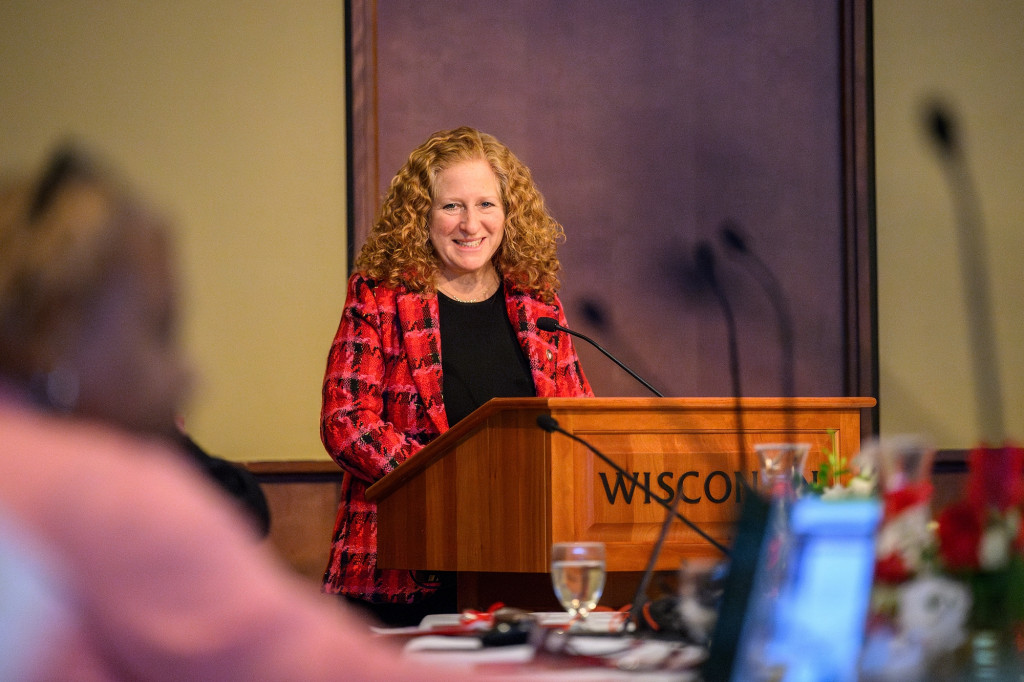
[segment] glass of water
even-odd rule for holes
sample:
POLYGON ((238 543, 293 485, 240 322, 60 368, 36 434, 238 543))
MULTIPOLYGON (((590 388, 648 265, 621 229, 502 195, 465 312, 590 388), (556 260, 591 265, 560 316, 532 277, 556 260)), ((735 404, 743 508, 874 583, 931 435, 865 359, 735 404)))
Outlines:
POLYGON ((570 615, 574 627, 580 626, 589 612, 595 608, 600 599, 604 588, 606 571, 604 543, 595 542, 570 542, 568 543, 555 543, 552 547, 551 562, 551 574, 554 591, 560 602, 570 615))

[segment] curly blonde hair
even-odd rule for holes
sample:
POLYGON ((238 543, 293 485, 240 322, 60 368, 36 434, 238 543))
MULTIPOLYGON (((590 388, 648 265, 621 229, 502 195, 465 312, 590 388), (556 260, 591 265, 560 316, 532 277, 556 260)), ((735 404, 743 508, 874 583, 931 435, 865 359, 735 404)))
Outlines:
POLYGON ((429 217, 436 180, 440 172, 460 162, 485 158, 497 177, 505 213, 504 237, 491 262, 505 280, 548 301, 552 300, 560 285, 557 243, 564 240, 564 229, 549 213, 527 167, 503 144, 490 135, 466 126, 434 133, 411 153, 406 163, 393 178, 375 223, 356 261, 356 271, 392 286, 403 286, 412 291, 434 292, 440 261, 429 238, 429 217))

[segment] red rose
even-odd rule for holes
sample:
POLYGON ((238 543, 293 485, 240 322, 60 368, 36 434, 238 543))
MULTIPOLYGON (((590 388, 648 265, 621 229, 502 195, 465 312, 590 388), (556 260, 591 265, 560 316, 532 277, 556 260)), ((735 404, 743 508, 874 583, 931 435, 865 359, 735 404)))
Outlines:
POLYGON ((993 506, 1002 513, 1012 506, 1019 505, 1024 499, 1024 448, 1009 446, 1000 448, 980 447, 972 450, 969 456, 969 474, 967 484, 967 497, 971 504, 979 511, 993 506))
POLYGON ((897 553, 893 553, 876 561, 875 570, 875 579, 880 582, 889 583, 897 583, 902 582, 910 578, 911 574, 901 556, 897 553))
POLYGON ((893 518, 905 510, 919 504, 927 503, 931 498, 933 490, 932 484, 928 480, 908 485, 893 491, 886 492, 884 496, 884 514, 887 519, 893 518))
POLYGON ((976 570, 980 567, 979 560, 979 546, 983 527, 982 518, 977 508, 968 502, 962 501, 945 508, 938 518, 939 553, 949 570, 976 570))

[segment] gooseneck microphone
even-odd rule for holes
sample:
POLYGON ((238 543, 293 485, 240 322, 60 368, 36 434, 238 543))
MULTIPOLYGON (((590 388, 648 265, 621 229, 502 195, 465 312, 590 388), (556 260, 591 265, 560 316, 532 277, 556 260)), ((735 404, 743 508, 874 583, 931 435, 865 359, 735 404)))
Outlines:
MULTIPOLYGON (((653 384, 659 386, 668 386, 671 382, 665 381, 659 376, 659 372, 647 365, 643 353, 639 352, 633 344, 632 335, 619 333, 619 326, 614 323, 609 304, 596 297, 584 297, 577 302, 577 309, 584 322, 588 323, 592 329, 598 331, 598 335, 607 346, 611 342, 621 356, 626 349, 629 364, 636 372, 647 379, 654 378, 653 384)), ((626 328, 627 333, 632 326, 626 328)))
MULTIPOLYGON (((639 488, 649 497, 670 512, 704 539, 726 555, 729 553, 728 549, 706 533, 683 515, 673 508, 671 504, 660 497, 648 486, 641 482, 635 474, 628 472, 609 457, 583 438, 561 427, 558 421, 549 415, 543 414, 537 417, 537 423, 540 428, 549 433, 556 432, 566 436, 583 445, 597 456, 614 470, 626 477, 639 488)), ((678 499, 683 496, 676 494, 673 499, 678 499)))
MULTIPOLYGON (((778 279, 767 263, 750 248, 739 226, 734 221, 724 220, 719 229, 719 238, 728 253, 747 264, 751 273, 764 291, 775 313, 777 325, 781 358, 780 379, 783 399, 792 400, 795 396, 795 372, 793 327, 786 296, 778 279)), ((785 419, 787 438, 792 438, 795 431, 795 412, 790 408, 786 413, 785 419)))
POLYGON ((556 319, 549 317, 539 317, 536 322, 537 328, 548 332, 563 332, 582 339, 590 344, 602 353, 658 397, 664 397, 663 394, 656 389, 632 370, 593 340, 581 333, 577 332, 559 324, 556 319))
POLYGON ((964 156, 955 121, 945 107, 938 103, 933 103, 926 112, 926 127, 938 151, 949 181, 955 214, 961 274, 976 394, 977 422, 982 440, 995 444, 1002 443, 1005 437, 1003 398, 998 366, 988 268, 986 262, 986 248, 977 198, 964 156))
POLYGON ((726 220, 721 225, 719 231, 720 240, 727 252, 749 265, 751 273, 764 291, 776 315, 779 338, 780 351, 782 356, 780 374, 782 395, 787 398, 795 397, 795 369, 792 319, 788 309, 787 298, 777 277, 765 261, 750 248, 740 228, 734 221, 726 220))
POLYGON ((638 487, 666 508, 668 512, 639 583, 629 614, 623 627, 638 620, 654 570, 672 520, 677 518, 727 557, 731 554, 729 550, 684 516, 678 512, 678 504, 682 497, 681 479, 670 505, 656 495, 633 474, 627 472, 610 458, 584 439, 562 428, 557 421, 549 415, 542 414, 537 417, 537 425, 547 432, 558 432, 585 446, 617 472, 625 476, 638 487))
MULTIPOLYGON (((737 430, 737 448, 740 458, 741 471, 749 471, 748 458, 744 438, 745 431, 741 401, 743 395, 741 383, 737 328, 732 308, 720 285, 717 276, 714 251, 710 243, 703 239, 695 247, 694 260, 698 274, 714 294, 726 323, 728 357, 729 361, 729 371, 737 430)), ((741 482, 746 480, 741 477, 741 482)))

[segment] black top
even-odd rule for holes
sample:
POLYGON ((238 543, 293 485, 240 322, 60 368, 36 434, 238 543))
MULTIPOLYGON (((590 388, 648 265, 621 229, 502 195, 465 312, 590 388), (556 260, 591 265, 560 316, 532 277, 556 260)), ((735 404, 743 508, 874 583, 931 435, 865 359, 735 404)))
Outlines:
POLYGON ((252 521, 260 537, 268 537, 271 522, 268 502, 256 477, 241 465, 210 455, 187 435, 181 434, 181 444, 184 449, 219 488, 239 504, 252 521))
POLYGON ((528 361, 507 315, 503 290, 500 286, 495 294, 485 301, 474 303, 461 303, 439 293, 439 307, 443 384, 443 399, 450 427, 493 397, 531 397, 536 395, 528 361))

